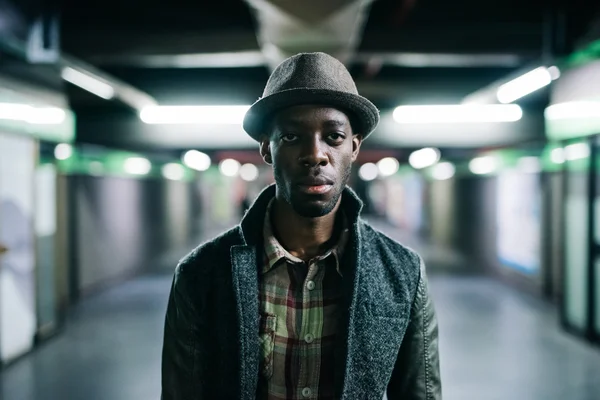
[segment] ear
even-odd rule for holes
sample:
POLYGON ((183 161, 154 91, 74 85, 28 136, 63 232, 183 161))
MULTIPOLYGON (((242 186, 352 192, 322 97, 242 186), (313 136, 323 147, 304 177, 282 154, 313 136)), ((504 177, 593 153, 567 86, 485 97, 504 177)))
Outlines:
POLYGON ((354 134, 352 140, 352 161, 354 162, 356 159, 359 153, 360 147, 362 143, 363 140, 362 135, 358 134, 354 134))
POLYGON ((272 158, 270 146, 270 142, 269 138, 265 135, 261 140, 260 145, 260 153, 262 157, 266 164, 272 164, 272 158))

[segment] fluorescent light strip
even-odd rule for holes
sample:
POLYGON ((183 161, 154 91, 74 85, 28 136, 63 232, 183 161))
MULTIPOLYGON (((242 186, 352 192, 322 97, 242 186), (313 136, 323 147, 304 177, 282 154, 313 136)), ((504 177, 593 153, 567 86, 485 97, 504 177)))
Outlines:
POLYGON ((65 121, 66 115, 65 111, 63 109, 54 107, 45 107, 41 108, 33 107, 31 109, 32 112, 27 116, 26 121, 31 124, 42 125, 55 125, 63 123, 65 121))
POLYGON ((114 88, 108 84, 99 80, 96 78, 76 70, 70 67, 63 68, 63 70, 61 75, 63 79, 106 100, 112 99, 115 94, 114 88))
POLYGON ((551 120, 577 119, 594 118, 600 118, 600 101, 574 101, 570 102, 560 103, 547 107, 544 114, 546 119, 551 120))
POLYGON ((512 122, 520 120, 523 114, 522 109, 517 105, 511 104, 507 105, 489 104, 484 105, 470 104, 464 104, 460 105, 439 105, 417 106, 400 106, 395 109, 393 113, 393 117, 395 121, 401 124, 425 124, 448 123, 483 123, 512 122))
POLYGON ((540 67, 500 86, 497 91, 497 97, 498 101, 505 104, 510 103, 550 84, 556 74, 555 71, 550 71, 544 67, 540 67))
POLYGON ((233 124, 237 125, 241 124, 246 113, 250 106, 244 105, 239 105, 235 106, 149 106, 144 108, 140 113, 140 119, 147 124, 233 124))
POLYGON ((548 67, 548 72, 550 75, 552 80, 555 80, 561 77, 561 73, 559 68, 555 66, 548 67))
POLYGON ((0 106, 0 119, 6 120, 21 121, 25 121, 27 117, 31 110, 31 107, 25 104, 1 103, 0 106))
POLYGON ((66 113, 63 109, 55 107, 34 107, 26 104, 10 103, 0 103, 0 119, 25 122, 38 125, 54 125, 63 123, 66 117, 66 113))

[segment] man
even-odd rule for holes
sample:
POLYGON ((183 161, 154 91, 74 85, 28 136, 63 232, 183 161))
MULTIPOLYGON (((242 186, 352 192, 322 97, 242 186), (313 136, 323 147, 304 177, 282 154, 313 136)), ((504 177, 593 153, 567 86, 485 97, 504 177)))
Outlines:
POLYGON ((418 255, 377 231, 360 219, 361 202, 346 185, 363 140, 373 131, 379 120, 378 110, 369 100, 360 96, 350 75, 341 62, 323 53, 303 53, 287 59, 273 71, 262 97, 249 110, 242 125, 247 133, 260 143, 261 157, 274 168, 275 184, 263 190, 237 227, 198 247, 179 263, 175 273, 166 317, 162 372, 163 400, 230 399, 382 399, 386 392, 389 399, 424 400, 441 399, 436 317, 428 293, 424 265, 418 255))

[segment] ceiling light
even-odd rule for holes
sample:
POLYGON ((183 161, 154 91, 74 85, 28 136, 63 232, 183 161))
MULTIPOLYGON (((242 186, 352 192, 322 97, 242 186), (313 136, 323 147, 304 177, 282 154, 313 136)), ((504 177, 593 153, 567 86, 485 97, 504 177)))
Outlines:
POLYGON ((150 106, 144 107, 140 113, 140 118, 144 123, 151 124, 227 124, 240 125, 246 113, 250 106, 242 105, 236 106, 150 106))
POLYGON ((63 109, 55 107, 34 107, 26 104, 12 103, 0 103, 0 119, 17 121, 21 121, 33 124, 45 124, 49 125, 60 124, 65 120, 66 114, 63 109))
POLYGON ((73 153, 73 149, 71 145, 65 143, 61 143, 56 146, 54 150, 54 154, 56 159, 61 160, 65 160, 71 157, 73 153))
POLYGON ((425 149, 418 150, 412 153, 409 157, 409 163, 412 167, 416 169, 420 169, 428 167, 433 165, 439 161, 440 157, 440 153, 438 149, 430 148, 423 148, 425 149))
POLYGON ((500 86, 497 91, 497 98, 500 103, 510 103, 550 84, 552 80, 552 74, 544 67, 540 67, 523 75, 500 86))
POLYGON ((488 174, 494 172, 497 166, 497 163, 495 158, 491 156, 485 156, 481 157, 477 157, 470 161, 469 166, 470 171, 475 174, 488 174))
POLYGON ((162 166, 162 174, 166 179, 175 180, 182 180, 185 175, 185 168, 181 164, 177 163, 170 163, 162 166))
POLYGON ((63 109, 55 107, 32 107, 31 112, 27 118, 26 121, 32 124, 45 125, 52 125, 59 124, 63 123, 66 117, 66 113, 63 109))
POLYGON ((586 118, 600 118, 600 101, 573 101, 571 102, 567 102, 555 104, 547 107, 544 113, 546 119, 551 120, 573 119, 586 118))
POLYGON ((584 143, 574 143, 576 144, 571 144, 565 147, 565 159, 571 161, 587 158, 590 156, 590 148, 588 144, 584 143))
POLYGON ((361 166, 359 170, 359 177, 365 181, 372 181, 378 176, 379 170, 376 164, 372 163, 366 163, 361 166))
POLYGON ((196 150, 191 150, 186 152, 182 158, 182 162, 190 168, 199 171, 204 171, 208 169, 211 165, 211 161, 210 157, 206 154, 196 150))
POLYGON ((257 179, 259 175, 259 173, 258 169, 255 165, 248 163, 241 166, 239 172, 240 177, 245 181, 253 181, 257 179))
POLYGON ((523 114, 521 109, 518 105, 510 104, 506 105, 490 104, 463 104, 459 105, 441 105, 419 106, 400 106, 395 109, 393 113, 393 117, 396 122, 402 124, 426 124, 449 123, 481 123, 512 122, 520 120, 523 114))
POLYGON ((237 161, 233 159, 225 159, 220 162, 219 167, 219 168, 221 172, 224 176, 233 177, 237 175, 240 169, 240 163, 237 161))
POLYGON ((126 159, 124 165, 124 169, 127 173, 135 175, 145 175, 149 173, 151 169, 151 164, 149 160, 145 158, 141 157, 131 157, 126 159))
POLYGON ((115 94, 114 88, 110 85, 96 78, 82 72, 76 70, 70 67, 65 67, 62 71, 61 75, 63 79, 87 91, 107 100, 113 98, 115 94))
POLYGON ((31 107, 25 104, 9 103, 0 103, 0 119, 7 120, 25 121, 31 111, 31 107))
POLYGON ((559 68, 555 66, 552 66, 548 68, 548 71, 550 75, 552 80, 555 80, 561 77, 561 73, 559 68))
POLYGON ((443 163, 436 164, 433 168, 431 173, 433 178, 437 180, 446 180, 452 178, 455 174, 455 167, 452 163, 448 162, 441 162, 443 163))
POLYGON ((565 152, 563 148, 556 148, 551 151, 550 156, 552 162, 556 164, 563 164, 565 161, 565 152))
POLYGON ((399 164, 398 160, 392 157, 386 157, 382 159, 376 164, 378 168, 380 176, 390 176, 395 174, 399 169, 399 164))
POLYGON ((523 157, 518 160, 517 167, 522 171, 526 173, 538 173, 542 170, 540 161, 537 157, 531 156, 526 156, 528 157, 523 157))

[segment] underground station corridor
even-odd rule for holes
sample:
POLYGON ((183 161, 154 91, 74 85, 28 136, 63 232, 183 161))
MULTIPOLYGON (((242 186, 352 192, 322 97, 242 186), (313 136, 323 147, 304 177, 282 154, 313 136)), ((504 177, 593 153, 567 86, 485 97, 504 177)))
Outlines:
POLYGON ((0 398, 7 400, 147 400, 263 399, 514 400, 600 400, 600 6, 597 2, 392 0, 257 0, 202 2, 165 2, 0 0, 0 398))

